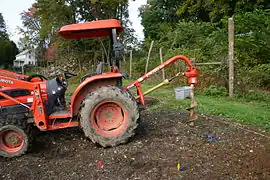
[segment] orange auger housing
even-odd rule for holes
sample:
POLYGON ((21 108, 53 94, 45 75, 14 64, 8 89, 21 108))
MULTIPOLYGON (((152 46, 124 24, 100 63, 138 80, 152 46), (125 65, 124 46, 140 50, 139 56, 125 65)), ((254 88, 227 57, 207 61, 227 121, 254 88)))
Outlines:
POLYGON ((137 93, 139 101, 143 104, 145 103, 144 98, 144 94, 141 87, 141 83, 154 74, 167 66, 177 61, 178 60, 183 60, 186 64, 188 67, 184 73, 184 74, 187 78, 188 85, 189 84, 191 84, 196 85, 198 81, 197 79, 198 73, 197 69, 193 66, 191 62, 187 57, 182 55, 177 55, 179 56, 174 56, 174 57, 166 61, 162 64, 157 67, 151 71, 139 78, 137 80, 125 87, 125 89, 129 89, 135 86, 137 89, 137 93))

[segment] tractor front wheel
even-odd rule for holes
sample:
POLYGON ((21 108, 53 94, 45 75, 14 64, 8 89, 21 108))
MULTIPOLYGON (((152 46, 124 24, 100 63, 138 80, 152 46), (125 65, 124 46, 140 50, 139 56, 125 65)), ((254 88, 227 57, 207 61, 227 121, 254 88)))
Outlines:
POLYGON ((26 153, 29 148, 31 140, 30 133, 30 125, 28 125, 25 119, 12 119, 6 118, 8 119, 0 119, 0 156, 6 157, 9 158, 20 156, 26 153))
POLYGON ((85 99, 82 106, 80 123, 83 130, 86 136, 91 139, 95 143, 97 143, 104 147, 109 147, 116 146, 120 144, 126 143, 130 137, 132 137, 137 126, 137 121, 139 118, 139 112, 137 103, 131 95, 131 94, 121 88, 108 86, 109 87, 102 87, 93 92, 89 93, 85 99))

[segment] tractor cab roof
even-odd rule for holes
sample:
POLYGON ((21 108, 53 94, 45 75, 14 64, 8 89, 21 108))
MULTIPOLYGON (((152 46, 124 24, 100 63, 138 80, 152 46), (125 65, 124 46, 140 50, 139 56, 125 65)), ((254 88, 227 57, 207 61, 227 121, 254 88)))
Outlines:
POLYGON ((76 24, 72 24, 64 26, 60 29, 59 34, 63 37, 67 39, 73 39, 90 38, 94 38, 110 36, 112 32, 112 29, 116 29, 117 34, 120 34, 123 30, 123 29, 119 20, 113 19, 109 19, 107 20, 101 20, 88 22, 76 24))

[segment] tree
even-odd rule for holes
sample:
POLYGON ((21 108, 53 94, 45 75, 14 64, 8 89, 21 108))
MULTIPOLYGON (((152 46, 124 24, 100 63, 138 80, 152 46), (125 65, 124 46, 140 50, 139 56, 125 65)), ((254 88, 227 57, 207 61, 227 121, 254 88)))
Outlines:
POLYGON ((18 50, 16 44, 12 41, 9 40, 8 34, 6 28, 5 22, 3 17, 1 13, 0 14, 0 66, 4 66, 5 68, 12 64, 15 59, 15 57, 18 53, 18 50))
POLYGON ((18 54, 18 50, 16 45, 13 41, 7 40, 0 40, 0 66, 4 66, 2 67, 6 68, 11 65, 13 64, 13 60, 17 59, 16 58, 15 56, 18 54))
POLYGON ((129 39, 124 43, 129 44, 134 41, 133 30, 129 26, 130 23, 128 17, 128 0, 106 0, 102 1, 92 0, 39 0, 27 11, 22 13, 22 17, 24 28, 22 28, 22 32, 24 35, 24 40, 22 44, 28 44, 28 46, 34 46, 39 48, 40 57, 44 56, 45 49, 50 46, 54 47, 56 55, 58 61, 74 58, 78 61, 86 59, 89 61, 89 57, 103 56, 100 50, 104 51, 105 56, 108 60, 109 57, 107 52, 110 46, 110 38, 96 39, 68 40, 63 40, 57 33, 60 28, 65 25, 74 23, 97 20, 115 18, 121 20, 125 30, 121 39, 129 39))
POLYGON ((169 1, 165 0, 151 0, 145 5, 140 8, 140 15, 142 19, 142 24, 144 28, 144 34, 146 38, 150 37, 153 39, 159 39, 162 35, 164 33, 169 29, 176 23, 180 20, 176 13, 179 4, 181 0, 173 0, 169 1))
POLYGON ((146 38, 150 37, 156 40, 162 38, 170 28, 175 28, 175 24, 182 20, 186 21, 201 22, 218 22, 225 17, 239 14, 247 12, 251 12, 255 9, 260 9, 264 10, 270 8, 270 1, 264 0, 203 0, 205 1, 199 0, 149 0, 147 5, 141 7, 140 11, 140 15, 142 18, 142 24, 144 28, 144 33, 146 38))
POLYGON ((3 17, 1 13, 0 14, 0 38, 3 39, 8 39, 8 33, 7 35, 6 25, 3 17))

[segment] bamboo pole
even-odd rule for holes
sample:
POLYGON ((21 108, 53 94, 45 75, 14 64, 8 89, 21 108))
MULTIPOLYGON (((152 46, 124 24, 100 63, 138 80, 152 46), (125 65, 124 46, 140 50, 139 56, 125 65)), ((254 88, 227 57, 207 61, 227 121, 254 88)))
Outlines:
POLYGON ((130 50, 130 72, 129 76, 132 77, 132 50, 130 50))
POLYGON ((149 62, 151 53, 153 47, 154 41, 152 41, 150 46, 147 59, 145 69, 145 75, 147 73, 148 69, 149 62))
MULTIPOLYGON (((160 51, 160 61, 162 65, 163 63, 163 56, 162 49, 161 47, 159 53, 160 51)), ((164 81, 166 79, 165 75, 165 71, 163 67, 162 72, 162 76, 164 81)))

